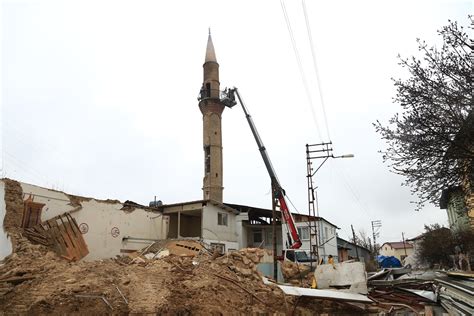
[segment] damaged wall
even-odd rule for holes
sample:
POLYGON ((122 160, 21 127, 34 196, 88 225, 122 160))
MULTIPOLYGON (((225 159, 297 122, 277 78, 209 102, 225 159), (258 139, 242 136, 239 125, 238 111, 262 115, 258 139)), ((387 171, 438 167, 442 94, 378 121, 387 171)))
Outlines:
POLYGON ((0 224, 1 222, 0 231, 0 260, 1 260, 6 256, 10 254, 12 250, 12 246, 11 241, 10 241, 4 228, 4 221, 6 213, 5 194, 5 183, 2 181, 0 181, 0 224))
MULTIPOLYGON (((131 211, 122 210, 123 204, 118 201, 112 200, 102 201, 93 199, 71 196, 64 193, 25 183, 20 183, 22 191, 17 193, 24 200, 31 196, 35 202, 44 203, 41 214, 41 221, 47 220, 68 211, 76 221, 88 246, 89 254, 84 259, 91 260, 112 257, 121 253, 121 251, 141 249, 153 240, 166 238, 168 224, 167 217, 163 217, 160 212, 137 208, 131 211)), ((0 214, 5 214, 5 206, 1 204, 0 214)), ((6 179, 0 181, 2 185, 6 179)), ((4 239, 2 236, 2 244, 4 239)))

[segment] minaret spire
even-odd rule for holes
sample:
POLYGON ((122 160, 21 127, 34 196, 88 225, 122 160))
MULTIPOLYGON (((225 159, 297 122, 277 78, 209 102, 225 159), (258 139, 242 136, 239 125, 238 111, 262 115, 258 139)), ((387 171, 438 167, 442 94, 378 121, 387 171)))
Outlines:
POLYGON ((210 31, 210 27, 209 30, 209 32, 207 46, 206 51, 205 62, 216 62, 217 64, 217 61, 214 48, 210 31))

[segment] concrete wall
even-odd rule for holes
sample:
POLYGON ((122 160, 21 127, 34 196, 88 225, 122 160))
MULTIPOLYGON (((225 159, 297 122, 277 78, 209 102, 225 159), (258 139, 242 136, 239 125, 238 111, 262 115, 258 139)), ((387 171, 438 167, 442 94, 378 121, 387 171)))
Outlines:
MULTIPOLYGON (((81 201, 82 209, 71 212, 71 216, 75 219, 80 228, 84 228, 83 236, 89 249, 89 254, 83 259, 90 260, 113 257, 120 254, 121 249, 139 249, 149 244, 154 240, 166 238, 168 223, 167 217, 162 217, 160 212, 153 212, 137 208, 131 212, 120 210, 124 205, 117 201, 100 201, 91 199, 85 201, 81 201)), ((70 203, 69 197, 64 193, 20 182, 24 195, 24 200, 31 194, 35 202, 44 203, 41 216, 42 222, 56 216, 75 209, 70 203)), ((5 210, 4 204, 0 213, 5 210)))
POLYGON ((248 234, 247 227, 244 226, 244 222, 248 221, 248 213, 242 213, 238 215, 236 215, 236 232, 237 236, 238 248, 239 249, 247 247, 248 243, 248 234))
POLYGON ((203 206, 202 219, 202 238, 205 240, 211 240, 220 241, 235 242, 236 248, 238 247, 238 243, 236 231, 236 215, 229 211, 220 208, 220 207, 208 204, 203 206), (218 213, 223 213, 228 214, 227 218, 228 218, 227 226, 218 225, 218 213))
POLYGON ((5 185, 3 181, 0 181, 0 260, 1 260, 6 256, 10 254, 12 250, 12 246, 10 241, 6 233, 3 228, 3 220, 5 216, 6 209, 5 202, 5 185))

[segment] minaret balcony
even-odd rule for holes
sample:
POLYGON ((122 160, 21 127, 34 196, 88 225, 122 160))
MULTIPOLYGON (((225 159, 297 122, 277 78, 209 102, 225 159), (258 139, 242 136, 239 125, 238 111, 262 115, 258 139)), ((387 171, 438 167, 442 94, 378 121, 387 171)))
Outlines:
POLYGON ((216 99, 218 100, 226 106, 229 107, 233 107, 236 103, 234 94, 230 90, 226 88, 225 90, 211 89, 201 89, 197 99, 200 102, 207 99, 216 99))

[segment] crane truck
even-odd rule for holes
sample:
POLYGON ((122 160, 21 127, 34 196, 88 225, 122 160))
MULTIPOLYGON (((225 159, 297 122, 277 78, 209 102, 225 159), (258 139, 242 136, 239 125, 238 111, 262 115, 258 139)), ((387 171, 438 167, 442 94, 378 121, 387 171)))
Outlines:
MULTIPOLYGON (((287 227, 287 237, 288 243, 287 248, 294 250, 296 250, 300 248, 302 244, 292 215, 288 207, 288 205, 285 199, 285 191, 281 186, 274 169, 267 151, 259 135, 255 125, 239 93, 238 89, 235 87, 225 91, 226 97, 223 101, 227 107, 231 107, 237 104, 235 97, 236 96, 244 112, 246 118, 256 142, 266 168, 271 180, 273 197, 278 200, 284 223, 287 227)), ((285 251, 284 256, 285 260, 292 260, 289 258, 296 256, 287 255, 285 251)), ((297 251, 290 251, 291 253, 295 253, 297 251)))

